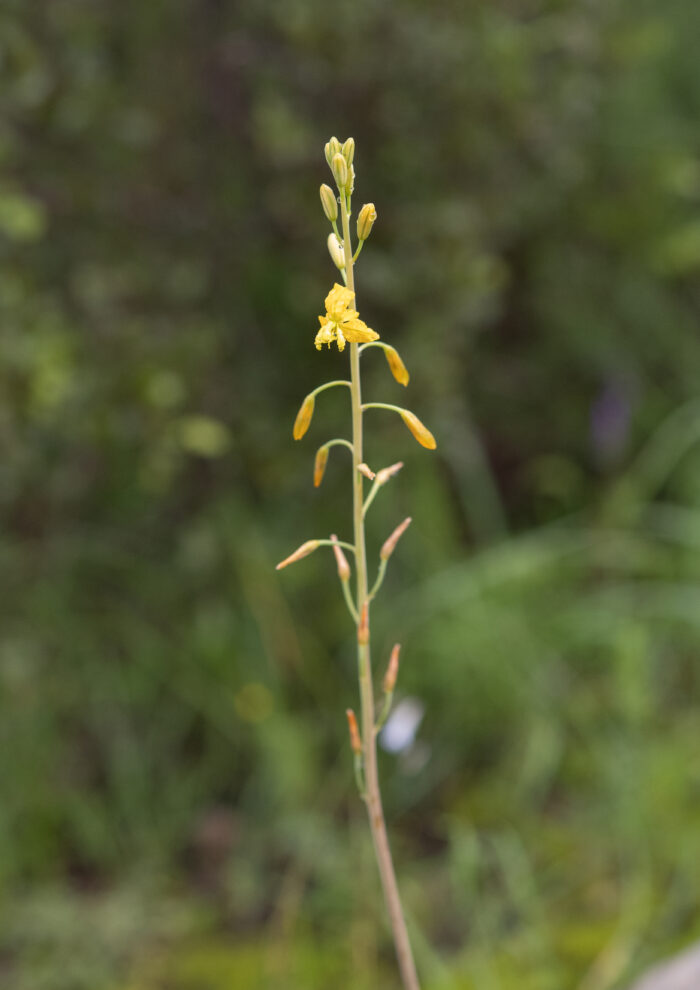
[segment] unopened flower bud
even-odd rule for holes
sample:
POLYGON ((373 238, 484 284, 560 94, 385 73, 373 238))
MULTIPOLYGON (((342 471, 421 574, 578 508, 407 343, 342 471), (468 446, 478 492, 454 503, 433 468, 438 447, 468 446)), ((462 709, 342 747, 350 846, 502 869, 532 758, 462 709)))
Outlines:
POLYGON ((339 153, 334 155, 331 164, 331 168, 335 180, 339 190, 344 190, 348 181, 348 166, 346 161, 342 154, 339 153))
POLYGON ((411 517, 407 517, 392 533, 387 539, 380 550, 380 558, 383 560, 388 560, 394 551, 399 540, 412 521, 411 517))
POLYGON ((393 647, 383 682, 383 689, 386 694, 392 694, 396 684, 399 667, 400 644, 396 643, 393 647))
POLYGON ((337 268, 341 270, 345 268, 345 255, 343 247, 341 243, 338 239, 334 232, 328 235, 327 245, 330 256, 337 268))
POLYGON ((338 573, 338 575, 341 581, 348 581, 351 576, 351 571, 347 559, 337 541, 338 539, 336 535, 332 533, 331 538, 333 542, 333 550, 335 555, 338 573))
POLYGON ((332 137, 329 142, 325 145, 324 150, 325 156, 329 167, 332 167, 332 162, 334 155, 339 153, 341 149, 339 141, 336 137, 332 137))
POLYGON ((355 148, 355 142, 353 137, 349 137, 342 145, 341 151, 347 163, 348 167, 353 163, 355 148))
POLYGON ((313 482, 315 487, 319 487, 323 479, 329 455, 329 445, 322 445, 317 451, 315 456, 313 482))
POLYGON ((416 415, 405 409, 401 411, 401 416, 404 422, 417 441, 426 448, 431 449, 435 449, 437 445, 434 437, 416 415))
POLYGON ((369 630, 369 607, 367 602, 365 602, 362 608, 357 633, 357 640, 359 645, 368 645, 370 637, 369 630))
POLYGON ((362 241, 366 240, 369 236, 377 217, 377 213, 373 203, 369 203, 363 205, 359 213, 357 221, 357 233, 358 239, 362 241))
POLYGON ((364 463, 362 463, 357 466, 357 470, 371 481, 375 480, 375 473, 371 471, 368 465, 364 463))
POLYGON ((376 481, 378 485, 384 485, 396 474, 403 468, 403 462, 396 462, 396 463, 380 470, 376 475, 376 481))
POLYGON ((318 547, 320 542, 319 540, 311 540, 304 543, 288 557, 278 564, 276 565, 276 569, 279 570, 301 559, 315 551, 318 547))
POLYGON ((362 755, 362 745, 356 717, 354 711, 351 709, 347 709, 346 712, 352 750, 357 755, 362 755))
POLYGON ((393 346, 387 345, 384 349, 385 356, 391 372, 396 381, 407 387, 410 378, 409 373, 398 352, 393 346))
POLYGON ((309 394, 304 399, 296 417, 293 428, 293 436, 295 440, 301 439, 308 429, 313 415, 315 404, 315 398, 313 394, 309 394))
POLYGON ((330 186, 323 183, 320 187, 320 198, 325 215, 329 221, 333 222, 337 219, 338 213, 338 205, 336 197, 330 186))

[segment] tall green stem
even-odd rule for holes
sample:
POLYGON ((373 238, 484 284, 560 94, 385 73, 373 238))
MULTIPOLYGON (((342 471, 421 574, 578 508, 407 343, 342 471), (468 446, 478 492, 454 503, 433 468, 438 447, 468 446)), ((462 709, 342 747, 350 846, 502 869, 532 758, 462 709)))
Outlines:
MULTIPOLYGON (((387 835, 379 784, 376 749, 375 712, 369 642, 365 645, 358 643, 358 662, 365 789, 365 799, 378 866, 392 929, 401 976, 406 990, 419 990, 419 984, 403 912, 387 835)), ((353 446, 353 513, 355 556, 357 580, 357 615, 361 616, 364 605, 369 606, 363 506, 364 497, 362 473, 357 469, 363 461, 363 432, 359 353, 358 344, 350 343, 353 446)), ((348 206, 345 195, 341 191, 340 200, 347 286, 354 292, 354 277, 348 206)))

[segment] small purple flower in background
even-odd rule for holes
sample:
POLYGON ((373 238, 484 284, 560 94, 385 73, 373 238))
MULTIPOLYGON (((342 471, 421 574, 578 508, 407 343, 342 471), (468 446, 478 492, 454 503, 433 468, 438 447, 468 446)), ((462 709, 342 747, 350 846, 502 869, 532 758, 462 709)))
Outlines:
POLYGON ((618 377, 608 379, 590 406, 590 439, 594 455, 598 463, 604 467, 610 467, 619 462, 625 451, 629 436, 632 408, 629 384, 618 377))

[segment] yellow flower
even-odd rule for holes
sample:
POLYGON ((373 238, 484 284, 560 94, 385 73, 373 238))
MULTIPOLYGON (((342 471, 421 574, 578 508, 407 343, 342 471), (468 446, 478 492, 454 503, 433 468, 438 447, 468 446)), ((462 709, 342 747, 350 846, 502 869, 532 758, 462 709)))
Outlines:
POLYGON ((350 307, 354 303, 355 293, 351 290, 336 283, 325 299, 326 315, 318 317, 321 327, 316 336, 315 341, 316 348, 320 350, 325 343, 329 346, 333 341, 337 341, 338 349, 342 351, 347 340, 353 343, 362 343, 378 339, 380 335, 368 327, 359 317, 359 313, 350 307))

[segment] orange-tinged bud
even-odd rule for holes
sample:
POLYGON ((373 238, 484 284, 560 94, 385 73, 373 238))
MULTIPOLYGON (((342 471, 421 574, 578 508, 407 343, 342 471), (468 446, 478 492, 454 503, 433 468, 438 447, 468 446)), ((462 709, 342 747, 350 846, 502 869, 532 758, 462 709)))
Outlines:
POLYGON ((401 647, 398 643, 393 646, 383 683, 383 688, 385 693, 389 694, 393 693, 396 683, 399 667, 399 656, 401 647))
POLYGON ((362 608, 357 633, 358 644, 363 645, 367 645, 369 642, 369 607, 367 602, 365 602, 362 608))
POLYGON ((435 449, 437 445, 433 435, 418 418, 417 416, 408 410, 401 410, 401 416, 404 422, 417 441, 426 448, 431 449, 435 449))
POLYGON ((342 154, 338 153, 333 156, 331 164, 331 169, 339 190, 345 189, 348 181, 348 164, 342 154))
POLYGON ((347 709, 346 712, 352 750, 357 755, 362 755, 362 745, 356 717, 354 711, 351 709, 347 709))
POLYGON ((385 356, 391 372, 396 381, 404 386, 408 385, 410 377, 409 373, 398 352, 394 347, 387 345, 384 349, 385 356))
POLYGON ((350 579, 351 573, 350 567, 341 547, 337 543, 338 538, 335 534, 331 534, 331 539, 333 542, 333 549, 335 556, 337 565, 338 575, 341 581, 347 581, 350 579))
POLYGON ((382 485, 387 484, 388 480, 400 471, 404 465, 403 462, 397 462, 387 467, 382 469, 376 474, 376 480, 378 485, 382 485))
POLYGON ((293 436, 295 440, 301 439, 307 431, 313 415, 315 404, 315 395, 309 394, 304 399, 296 417, 293 429, 293 436))
POLYGON ((369 203, 363 205, 358 215, 357 224, 357 235, 359 240, 364 241, 369 237, 374 223, 377 217, 376 209, 373 203, 369 203))
POLYGON ((366 477, 370 480, 375 480, 375 473, 371 471, 369 467, 366 463, 362 463, 358 465, 357 470, 366 477))
POLYGON ((317 451, 315 457, 313 482, 315 487, 319 487, 323 479, 329 455, 329 445, 322 445, 317 451))
POLYGON ((324 212, 328 220, 332 222, 336 220, 338 215, 338 205, 336 197, 331 187, 326 184, 322 184, 320 188, 320 198, 324 212))
POLYGON ((320 544, 320 540, 311 540, 304 543, 288 557, 278 564, 276 565, 276 569, 279 570, 299 560, 315 551, 320 544))
POLYGON ((387 561, 394 551, 399 540, 412 521, 411 517, 407 517, 392 533, 387 539, 383 545, 380 552, 380 558, 387 561))

